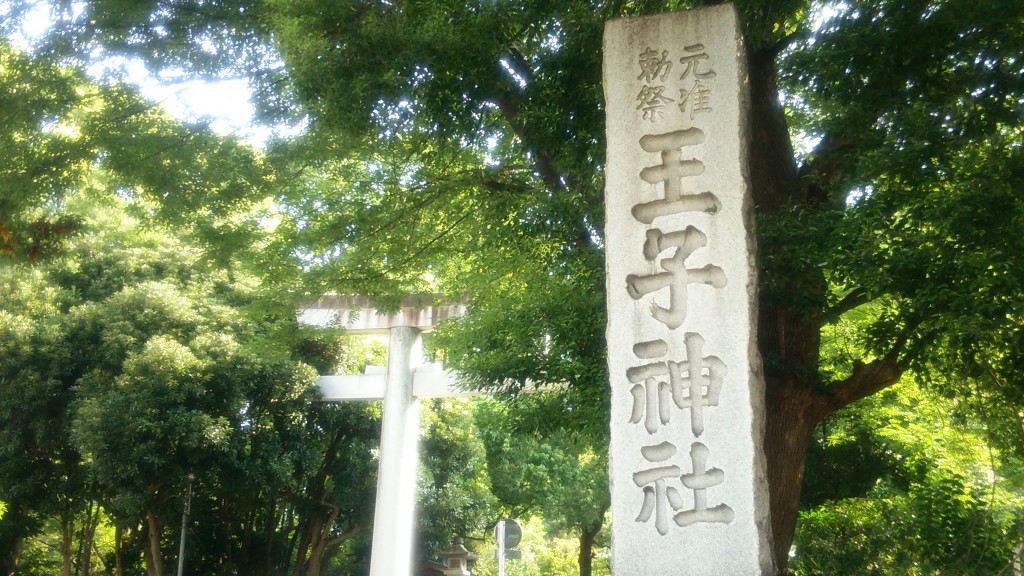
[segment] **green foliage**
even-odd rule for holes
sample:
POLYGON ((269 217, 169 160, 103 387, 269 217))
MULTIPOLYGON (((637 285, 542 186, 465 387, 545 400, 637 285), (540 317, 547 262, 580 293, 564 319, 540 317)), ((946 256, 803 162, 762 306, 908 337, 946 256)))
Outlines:
MULTIPOLYGON (((503 402, 495 400, 484 400, 479 403, 476 416, 487 455, 487 467, 493 493, 510 517, 530 517, 543 518, 550 536, 575 537, 575 571, 579 573, 587 568, 580 564, 593 553, 592 544, 605 523, 610 501, 607 473, 607 446, 603 436, 575 435, 563 432, 550 433, 557 425, 529 425, 524 419, 558 418, 545 399, 555 399, 554 405, 560 405, 557 394, 532 394, 531 400, 540 399, 536 402, 503 402)), ((545 561, 557 564, 558 553, 545 561)), ((556 570, 550 563, 545 569, 556 570)))
MULTIPOLYGON (((16 514, 5 513, 0 525, 8 542, 17 542, 43 529, 42 540, 29 540, 26 570, 46 572, 53 561, 44 544, 58 517, 60 530, 80 528, 79 542, 103 530, 81 508, 99 502, 110 514, 109 521, 127 533, 122 550, 134 564, 140 559, 139 521, 145 514, 167 519, 179 511, 187 473, 196 474, 193 514, 211 527, 210 538, 191 549, 189 562, 198 569, 230 561, 253 531, 271 536, 263 550, 281 549, 277 562, 285 566, 294 561, 285 551, 293 532, 256 529, 254 519, 274 524, 285 511, 298 525, 320 514, 319 502, 334 495, 309 492, 327 451, 333 450, 330 485, 346 486, 336 501, 349 506, 339 522, 367 522, 366 490, 373 490, 373 473, 366 466, 377 432, 371 412, 350 409, 346 419, 315 401, 314 369, 295 361, 291 354, 337 365, 339 352, 314 330, 287 329, 281 319, 257 313, 262 307, 250 307, 253 280, 240 270, 224 271, 201 258, 201 252, 155 226, 144 228, 117 206, 100 208, 85 200, 74 202, 86 226, 62 254, 35 268, 19 265, 0 267, 5 307, 0 312, 4 346, 0 370, 0 450, 6 462, 0 473, 0 494, 16 514), (352 439, 327 447, 323 426, 352 439), (337 478, 356 474, 365 487, 363 493, 337 478), (226 523, 226 513, 249 519, 241 524, 226 523), (281 338, 301 333, 306 340, 281 338)), ((158 523, 165 549, 154 553, 170 554, 171 540, 158 523)), ((65 549, 56 561, 72 561, 65 549)))
MULTIPOLYGON (((342 362, 331 338, 289 326, 293 300, 338 290, 397 298, 408 291, 471 298, 467 317, 438 331, 434 353, 464 374, 465 385, 507 393, 519 406, 505 414, 512 425, 488 440, 488 459, 517 434, 537 446, 537 464, 524 470, 540 484, 583 464, 580 455, 602 452, 608 376, 604 372, 602 259, 604 128, 600 84, 601 25, 612 17, 682 9, 698 2, 128 2, 103 0, 55 14, 59 23, 31 56, 0 51, 4 149, 11 151, 0 185, 0 250, 22 262, 69 249, 49 278, 32 281, 19 268, 18 288, 5 312, 1 382, 18 395, 0 401, 1 415, 19 423, 18 432, 0 432, 16 470, 26 478, 56 478, 43 462, 18 451, 31 445, 50 455, 68 427, 21 427, 22 397, 42 411, 66 404, 76 387, 112 402, 115 395, 141 400, 148 385, 179 399, 195 430, 240 432, 223 444, 212 434, 178 435, 173 443, 214 456, 236 455, 237 475, 252 479, 262 503, 289 500, 304 518, 324 517, 324 502, 362 495, 371 474, 357 457, 372 447, 372 434, 356 425, 366 413, 301 408, 302 387, 287 387, 283 407, 266 399, 283 390, 268 383, 289 380, 286 359, 270 354, 274 341, 301 342, 295 355, 323 370, 342 362), (248 73, 259 88, 262 110, 289 117, 309 116, 310 130, 295 141, 269 147, 265 156, 196 128, 177 125, 128 90, 111 84, 97 88, 54 65, 55 60, 86 62, 93 53, 144 57, 155 69, 216 77, 227 72, 248 73), (273 288, 205 266, 212 252, 143 241, 135 253, 124 241, 75 253, 86 241, 68 234, 81 224, 61 204, 86 189, 97 198, 131 198, 138 214, 152 214, 182 227, 213 251, 213 258, 257 264, 273 288), (238 398, 249 392, 264 400, 267 420, 254 421, 279 435, 266 439, 231 419, 238 398), (214 383, 230 365, 268 387, 233 391, 214 383), (266 478, 248 470, 234 451, 253 449, 272 472, 266 478), (528 383, 558 386, 564 393, 534 397, 516 394, 528 383), (236 304, 263 315, 258 326, 227 310, 236 304), (345 433, 324 434, 317 419, 346 423, 345 433), (362 474, 348 491, 345 464, 362 474), (279 291, 271 301, 254 302, 256 296, 279 291)), ((999 480, 1020 487, 1024 3, 1002 0, 738 1, 751 69, 756 158, 778 158, 767 174, 752 174, 760 214, 761 336, 771 391, 816 398, 807 422, 892 382, 869 382, 863 367, 910 368, 926 390, 951 403, 904 388, 835 415, 815 433, 808 461, 805 525, 796 560, 805 573, 848 573, 842 562, 918 573, 991 570, 1002 552, 1002 497, 983 498, 977 490, 979 445, 997 449, 988 467, 999 480), (985 526, 989 546, 949 541, 950 532, 985 526), (953 417, 932 429, 917 416, 953 417), (872 558, 849 545, 859 540, 877 550, 872 558), (949 441, 953 430, 967 435, 963 443, 949 441), (794 139, 801 156, 785 157, 794 139)), ((0 493, 9 506, 2 522, 28 522, 29 482, 0 493)), ((338 530, 359 524, 365 512, 356 505, 339 507, 338 530)), ((16 1, 5 15, 16 21, 27 4, 16 1)), ((769 464, 801 470, 768 451, 769 464)))
POLYGON ((885 494, 883 490, 876 490, 867 498, 854 498, 831 502, 802 514, 791 573, 801 576, 834 574, 883 575, 1005 574, 1021 535, 1018 519, 1021 507, 1020 498, 976 484, 954 473, 940 472, 930 476, 923 484, 916 484, 906 493, 885 494))
MULTIPOLYGON (((523 537, 517 548, 522 554, 522 560, 506 561, 506 575, 511 576, 577 576, 580 572, 578 561, 578 543, 574 537, 553 535, 554 531, 541 516, 535 515, 526 520, 522 521, 523 537)), ((477 576, 495 576, 497 572, 497 563, 495 557, 495 546, 492 536, 487 543, 474 546, 470 543, 479 558, 472 567, 473 574, 477 576)), ((607 544, 603 548, 605 556, 594 561, 593 572, 594 576, 610 576, 610 565, 607 559, 607 544)))
POLYGON ((34 60, 16 51, 5 41, 0 40, 0 120, 5 128, 0 133, 0 146, 5 152, 5 163, 0 169, 0 257, 22 260, 37 260, 60 243, 63 238, 77 227, 76 219, 60 212, 60 202, 72 190, 87 169, 94 152, 78 135, 76 127, 68 120, 80 110, 84 83, 79 76, 51 63, 34 60))
POLYGON ((421 465, 418 486, 419 510, 419 538, 422 548, 419 555, 423 557, 436 557, 436 552, 449 547, 454 537, 485 532, 493 522, 496 502, 492 494, 484 445, 480 438, 480 432, 474 424, 472 406, 469 402, 437 399, 431 401, 420 423, 424 431, 421 446, 421 465))
POLYGON ((949 417, 953 405, 906 380, 894 388, 834 414, 819 427, 817 440, 808 456, 808 477, 791 570, 796 575, 855 574, 1003 574, 1022 535, 1020 520, 1024 505, 1018 485, 1004 475, 1016 473, 987 443, 982 425, 952 426, 949 417))

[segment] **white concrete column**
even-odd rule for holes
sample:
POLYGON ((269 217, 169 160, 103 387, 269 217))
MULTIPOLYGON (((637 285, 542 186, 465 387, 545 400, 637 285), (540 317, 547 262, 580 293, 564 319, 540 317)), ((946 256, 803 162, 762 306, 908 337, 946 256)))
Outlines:
POLYGON ((412 327, 394 327, 390 329, 385 391, 383 405, 382 431, 370 570, 370 576, 411 576, 414 527, 419 425, 417 400, 413 396, 413 375, 414 357, 419 355, 420 330, 412 327))

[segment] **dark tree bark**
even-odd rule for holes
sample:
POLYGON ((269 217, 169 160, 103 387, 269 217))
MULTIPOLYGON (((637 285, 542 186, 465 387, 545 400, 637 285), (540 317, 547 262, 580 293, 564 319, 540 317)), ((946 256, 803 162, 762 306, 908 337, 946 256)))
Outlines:
POLYGON ((62 571, 62 576, 71 576, 73 560, 74 522, 73 514, 69 511, 61 515, 61 537, 62 571))
POLYGON ((3 522, 0 522, 0 576, 15 576, 19 554, 26 537, 31 534, 31 529, 33 522, 25 505, 8 502, 8 507, 4 516, 3 522))
POLYGON ((147 510, 145 514, 144 524, 145 538, 143 550, 144 554, 144 558, 149 576, 166 576, 163 556, 160 544, 160 540, 163 525, 162 520, 153 510, 147 510))
POLYGON ((0 544, 0 576, 14 576, 16 567, 16 562, 22 541, 21 537, 16 537, 3 540, 0 544))
MULTIPOLYGON (((758 343, 765 365, 765 384, 766 424, 764 446, 766 456, 774 556, 778 572, 784 574, 795 532, 803 483, 806 454, 813 431, 820 421, 831 413, 896 382, 900 375, 898 356, 903 345, 898 344, 889 355, 868 365, 858 365, 849 379, 827 385, 821 382, 817 370, 820 359, 820 334, 826 311, 797 311, 793 303, 782 298, 766 299, 763 294, 759 302, 758 343)), ((825 205, 819 189, 821 181, 802 178, 798 171, 783 110, 778 101, 774 62, 776 55, 773 49, 751 54, 749 59, 751 131, 750 166, 752 193, 756 209, 762 215, 777 214, 783 207, 800 205, 812 208, 825 205)), ((826 284, 820 270, 810 268, 784 280, 795 289, 799 287, 805 298, 809 289, 824 302, 826 284)))
POLYGON ((596 537, 602 528, 602 523, 597 523, 596 525, 582 528, 579 539, 579 555, 578 559, 579 571, 580 576, 592 576, 593 547, 596 537))

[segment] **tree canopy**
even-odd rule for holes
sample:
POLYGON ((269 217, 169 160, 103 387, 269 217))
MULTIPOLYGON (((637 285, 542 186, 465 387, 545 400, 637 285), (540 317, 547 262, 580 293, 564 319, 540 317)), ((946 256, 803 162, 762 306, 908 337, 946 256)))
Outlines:
MULTIPOLYGON (((607 405, 602 284, 604 121, 600 69, 604 20, 627 15, 691 8, 702 2, 344 2, 227 0, 131 4, 118 0, 54 7, 56 24, 34 49, 47 66, 24 67, 25 56, 6 56, 4 77, 23 69, 36 94, 54 94, 23 114, 11 112, 11 151, 27 169, 4 172, 11 189, 30 191, 21 203, 0 204, 0 239, 6 254, 35 254, 46 234, 31 235, 42 224, 48 231, 66 223, 39 209, 59 204, 68 172, 98 159, 99 144, 65 137, 66 131, 45 120, 78 104, 70 96, 76 81, 57 64, 84 64, 99 55, 140 58, 156 70, 211 78, 242 74, 250 78, 265 119, 308 118, 308 128, 300 138, 272 143, 259 155, 197 132, 132 124, 140 116, 111 113, 139 101, 110 86, 99 91, 103 101, 120 101, 84 130, 102 144, 112 181, 138 176, 128 190, 154 201, 151 209, 180 224, 198 212, 197 235, 211 245, 255 250, 223 250, 260 265, 274 284, 293 296, 341 291, 387 296, 427 291, 470 297, 468 316, 437 337, 437 354, 466 375, 467 384, 515 394, 528 382, 563 385, 566 392, 554 411, 564 427, 600 434, 607 405), (155 157, 166 170, 132 172, 155 157), (188 160, 201 148, 205 165, 188 160)), ((758 218, 759 342, 766 377, 766 438, 775 556, 783 570, 795 534, 809 450, 824 435, 819 425, 852 404, 915 377, 926 390, 955 401, 950 409, 966 426, 983 426, 994 475, 1008 474, 1005 463, 1024 456, 1021 311, 1024 297, 1024 204, 1016 197, 1024 179, 1024 3, 998 0, 983 6, 967 0, 741 1, 736 2, 748 48, 751 185, 758 218), (838 333, 854 345, 836 347, 838 333)), ((7 15, 9 30, 31 3, 13 1, 7 15)), ((24 101, 5 99, 4 114, 24 101)))

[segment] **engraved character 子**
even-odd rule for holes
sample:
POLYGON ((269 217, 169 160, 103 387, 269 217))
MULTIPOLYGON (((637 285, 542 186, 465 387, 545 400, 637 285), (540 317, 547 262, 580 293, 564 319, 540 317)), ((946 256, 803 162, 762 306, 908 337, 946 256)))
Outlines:
POLYGON ((658 217, 687 212, 699 212, 716 213, 721 207, 718 197, 708 191, 698 193, 684 192, 683 178, 702 175, 704 171, 704 163, 694 158, 684 159, 682 148, 690 146, 695 146, 704 142, 704 132, 697 128, 691 128, 663 134, 648 134, 640 138, 639 145, 647 152, 660 152, 661 164, 643 168, 640 173, 641 179, 650 184, 662 184, 662 198, 649 202, 636 204, 631 210, 632 216, 644 224, 650 224, 658 217))
POLYGON ((700 522, 715 523, 731 523, 735 516, 734 511, 725 504, 720 504, 711 508, 707 507, 706 489, 724 483, 725 474, 723 470, 717 468, 707 469, 707 462, 710 452, 706 446, 699 442, 695 442, 691 447, 692 473, 681 475, 681 480, 684 486, 693 490, 694 500, 694 508, 677 512, 674 519, 677 525, 684 527, 700 522))
MULTIPOLYGON (((674 487, 667 485, 667 481, 681 477, 681 469, 675 465, 664 465, 633 473, 633 479, 637 486, 642 488, 644 497, 640 512, 635 520, 639 522, 646 522, 655 515, 655 526, 659 534, 664 535, 668 533, 668 521, 669 509, 675 511, 683 507, 684 503, 679 491, 674 487)), ((661 444, 641 447, 641 453, 645 460, 652 463, 664 462, 675 455, 677 448, 669 442, 662 442, 661 444)))
MULTIPOLYGON (((725 363, 716 356, 703 356, 704 338, 695 333, 686 333, 684 337, 687 355, 686 360, 681 362, 665 361, 627 368, 627 379, 635 385, 631 388, 633 403, 630 423, 638 423, 645 416, 645 427, 650 434, 656 433, 659 424, 670 423, 670 398, 679 409, 690 409, 691 419, 691 430, 696 437, 700 437, 704 430, 703 406, 718 406, 722 384, 727 370, 725 363)), ((640 343, 634 346, 634 352, 639 358, 650 359, 666 356, 668 346, 662 339, 640 343)))
POLYGON ((643 252, 646 259, 653 262, 663 252, 672 250, 672 254, 660 260, 663 272, 646 275, 629 274, 626 279, 627 292, 635 301, 649 293, 669 287, 669 307, 663 307, 655 303, 651 304, 651 313, 654 318, 673 330, 681 326, 686 317, 688 285, 692 283, 706 284, 719 289, 725 287, 727 282, 724 272, 720 267, 710 264, 697 268, 687 268, 684 261, 697 249, 707 245, 707 236, 693 226, 688 226, 684 231, 664 233, 658 229, 647 230, 643 252))

